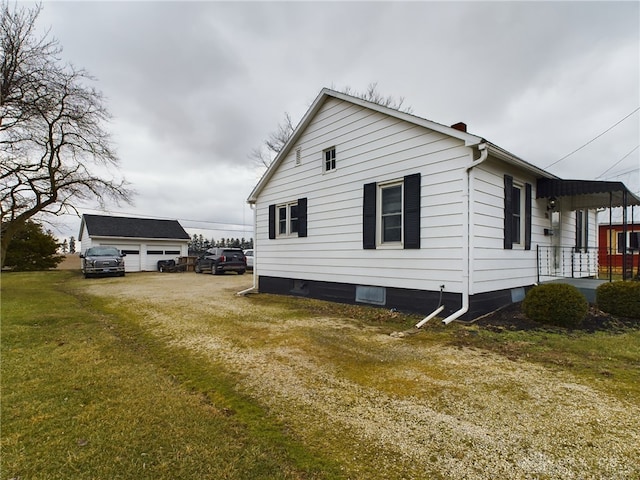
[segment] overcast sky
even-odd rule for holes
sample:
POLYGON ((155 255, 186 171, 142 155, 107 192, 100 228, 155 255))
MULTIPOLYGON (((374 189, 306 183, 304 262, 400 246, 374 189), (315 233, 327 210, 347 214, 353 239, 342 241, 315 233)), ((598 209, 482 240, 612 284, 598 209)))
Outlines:
MULTIPOLYGON (((446 125, 464 121, 471 132, 562 178, 623 181, 633 192, 640 193, 640 3, 634 2, 405 2, 45 2, 38 24, 61 42, 64 59, 94 74, 114 120, 109 126, 124 175, 137 192, 134 205, 111 205, 108 214, 178 219, 190 234, 202 232, 207 238, 252 237, 252 213, 245 200, 263 172, 248 156, 279 124, 287 111, 296 124, 323 87, 363 91, 375 81, 381 94, 402 97, 415 115, 446 125), (573 155, 552 166, 548 166, 598 136, 628 115, 621 123, 573 155)), ((78 237, 80 218, 70 216, 60 219, 57 235, 78 237)), ((81 213, 97 213, 95 205, 86 205, 81 213)))

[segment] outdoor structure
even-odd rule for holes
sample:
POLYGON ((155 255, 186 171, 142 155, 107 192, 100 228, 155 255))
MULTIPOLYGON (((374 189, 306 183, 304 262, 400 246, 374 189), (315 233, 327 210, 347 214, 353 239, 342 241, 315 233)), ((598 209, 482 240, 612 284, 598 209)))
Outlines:
POLYGON ((428 314, 441 306, 446 323, 456 318, 471 319, 524 297, 526 289, 538 282, 568 277, 594 277, 598 272, 596 208, 640 204, 640 199, 629 192, 622 183, 562 180, 478 136, 468 133, 464 123, 447 126, 324 88, 319 94, 287 143, 247 199, 255 212, 255 285, 261 292, 299 295, 348 303, 364 303, 428 314))
POLYGON ((96 245, 114 246, 126 254, 125 261, 125 272, 150 271, 157 271, 157 263, 161 260, 169 260, 187 256, 190 237, 177 220, 166 220, 139 218, 118 217, 86 214, 82 218, 80 229, 79 240, 82 244, 82 252, 96 245))
POLYGON ((640 223, 631 223, 626 225, 622 223, 599 224, 599 261, 602 275, 609 275, 609 273, 624 274, 627 278, 636 276, 640 276, 640 223))

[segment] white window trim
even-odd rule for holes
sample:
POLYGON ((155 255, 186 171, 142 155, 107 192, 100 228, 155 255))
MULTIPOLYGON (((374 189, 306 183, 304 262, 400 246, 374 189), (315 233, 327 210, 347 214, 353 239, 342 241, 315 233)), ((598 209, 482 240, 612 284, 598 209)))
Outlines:
POLYGON ((275 220, 276 224, 276 238, 298 237, 298 231, 294 232, 291 231, 291 208, 298 205, 298 201, 294 201, 290 202, 276 205, 276 216, 275 220), (280 210, 284 208, 286 212, 286 233, 280 233, 280 210))
POLYGON ((322 168, 323 174, 328 174, 336 171, 337 169, 337 153, 336 148, 337 147, 333 146, 322 150, 322 168), (334 167, 330 169, 326 169, 326 159, 325 161, 326 153, 333 150, 334 154, 334 160, 333 158, 334 167))
POLYGON ((525 202, 526 189, 524 184, 515 180, 514 181, 512 187, 519 190, 519 202, 520 210, 518 215, 520 219, 519 230, 519 237, 520 241, 518 242, 513 241, 511 246, 515 249, 525 249, 525 225, 526 221, 525 202))
POLYGON ((399 179, 383 183, 379 183, 377 186, 376 203, 376 247, 382 249, 403 249, 404 243, 404 192, 404 179, 399 179), (382 227, 382 191, 387 188, 393 187, 400 186, 401 188, 401 208, 400 212, 401 216, 401 240, 396 242, 383 242, 382 236, 383 232, 382 227))

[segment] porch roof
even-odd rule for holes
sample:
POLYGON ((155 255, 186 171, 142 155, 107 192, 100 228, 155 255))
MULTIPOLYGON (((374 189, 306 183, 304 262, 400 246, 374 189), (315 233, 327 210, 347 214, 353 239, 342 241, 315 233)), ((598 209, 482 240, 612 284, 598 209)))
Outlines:
POLYGON ((550 198, 571 197, 571 205, 572 209, 588 209, 618 207, 623 207, 636 205, 640 205, 640 198, 632 193, 622 182, 579 180, 570 180, 546 178, 539 178, 537 182, 536 195, 537 198, 550 198))

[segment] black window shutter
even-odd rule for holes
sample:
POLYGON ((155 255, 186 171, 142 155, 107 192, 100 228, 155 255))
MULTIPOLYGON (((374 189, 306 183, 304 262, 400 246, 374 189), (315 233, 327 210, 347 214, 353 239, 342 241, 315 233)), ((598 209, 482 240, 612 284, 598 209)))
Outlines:
POLYGON ((307 237, 307 197, 298 199, 298 237, 307 237))
POLYGON ((513 207, 512 203, 513 183, 513 177, 508 175, 504 175, 504 249, 512 249, 512 229, 513 207))
POLYGON ((583 210, 576 210, 575 234, 575 251, 579 251, 582 247, 582 228, 583 210))
POLYGON ((526 182, 525 187, 525 250, 531 250, 532 224, 532 185, 526 182))
POLYGON ((404 177, 404 249, 420 249, 420 198, 421 178, 419 173, 410 175, 404 177))
POLYGON ((588 243, 589 223, 589 212, 588 210, 584 210, 584 251, 587 252, 589 244, 588 243))
POLYGON ((275 239, 276 237, 276 223, 275 212, 276 208, 275 204, 271 204, 273 205, 269 205, 268 212, 268 220, 269 226, 268 224, 269 232, 269 239, 275 239))
POLYGON ((363 209, 363 249, 376 249, 376 193, 377 187, 376 183, 364 184, 363 209))

